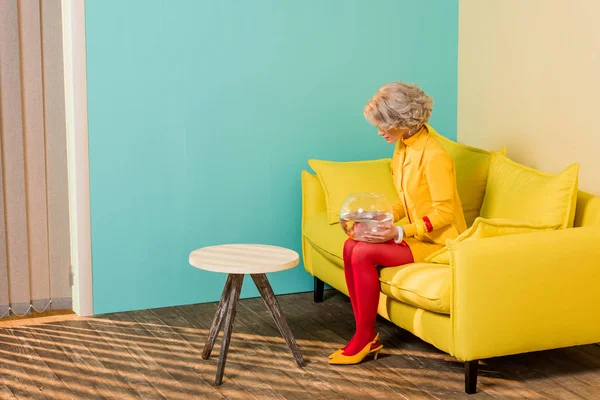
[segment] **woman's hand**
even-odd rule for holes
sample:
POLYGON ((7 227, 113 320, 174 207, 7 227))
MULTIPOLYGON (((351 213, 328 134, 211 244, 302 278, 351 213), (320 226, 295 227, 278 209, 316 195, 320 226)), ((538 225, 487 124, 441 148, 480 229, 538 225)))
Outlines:
POLYGON ((380 223, 378 226, 378 232, 373 232, 369 231, 364 233, 363 237, 367 242, 372 243, 383 243, 387 242, 391 240, 396 240, 398 237, 398 232, 396 227, 393 223, 390 222, 386 223, 380 223))

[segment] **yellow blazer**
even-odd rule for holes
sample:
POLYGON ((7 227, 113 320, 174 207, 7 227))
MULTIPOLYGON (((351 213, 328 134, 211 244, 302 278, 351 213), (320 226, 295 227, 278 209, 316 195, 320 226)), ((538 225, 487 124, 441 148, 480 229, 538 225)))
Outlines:
POLYGON ((406 241, 413 252, 415 262, 419 262, 433 252, 446 245, 446 239, 454 239, 467 228, 457 188, 454 162, 450 155, 430 132, 435 132, 431 126, 426 124, 419 132, 406 140, 402 139, 397 142, 393 155, 391 167, 395 186, 400 199, 394 206, 394 221, 407 217, 408 222, 403 228, 406 241))

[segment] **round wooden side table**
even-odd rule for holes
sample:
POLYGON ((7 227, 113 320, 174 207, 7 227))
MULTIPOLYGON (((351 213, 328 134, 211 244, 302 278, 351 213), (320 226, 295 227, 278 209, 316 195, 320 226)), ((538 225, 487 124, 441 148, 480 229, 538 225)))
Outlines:
POLYGON ((299 255, 295 251, 277 246, 257 244, 225 244, 200 248, 190 253, 189 261, 192 266, 203 270, 229 274, 227 278, 216 313, 214 317, 202 355, 203 360, 209 358, 219 332, 223 328, 223 339, 215 382, 217 386, 222 383, 226 360, 235 318, 236 310, 245 274, 250 274, 278 328, 286 342, 298 366, 302 367, 304 363, 303 357, 265 274, 293 268, 299 264, 299 255))

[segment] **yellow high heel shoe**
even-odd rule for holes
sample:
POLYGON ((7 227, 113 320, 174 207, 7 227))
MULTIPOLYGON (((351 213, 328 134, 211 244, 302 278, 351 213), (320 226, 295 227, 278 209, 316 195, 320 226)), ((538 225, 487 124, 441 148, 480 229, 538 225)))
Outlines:
POLYGON ((357 364, 364 360, 365 357, 371 353, 375 353, 374 359, 376 360, 380 351, 383 347, 383 345, 378 346, 376 349, 371 350, 371 345, 377 341, 373 340, 373 341, 368 343, 360 352, 352 356, 347 356, 341 353, 334 357, 329 360, 329 364, 344 365, 357 364))
MULTIPOLYGON (((345 349, 345 347, 344 347, 337 350, 333 353, 328 356, 329 360, 337 356, 342 354, 345 349)), ((384 347, 380 344, 379 346, 370 350, 369 354, 374 352, 379 351, 384 347)), ((379 334, 377 333, 375 338, 371 344, 376 344, 379 340, 379 334)))

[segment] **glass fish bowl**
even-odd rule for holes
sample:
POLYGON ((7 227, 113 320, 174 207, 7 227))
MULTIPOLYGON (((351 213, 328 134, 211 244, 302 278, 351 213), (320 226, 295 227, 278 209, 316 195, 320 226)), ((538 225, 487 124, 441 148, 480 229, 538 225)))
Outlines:
POLYGON ((367 241, 364 235, 369 232, 381 232, 386 230, 393 222, 393 210, 392 205, 389 201, 383 194, 373 193, 354 193, 349 195, 343 203, 340 210, 340 223, 342 228, 349 238, 359 241, 367 241))

